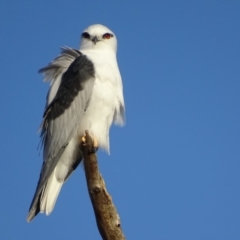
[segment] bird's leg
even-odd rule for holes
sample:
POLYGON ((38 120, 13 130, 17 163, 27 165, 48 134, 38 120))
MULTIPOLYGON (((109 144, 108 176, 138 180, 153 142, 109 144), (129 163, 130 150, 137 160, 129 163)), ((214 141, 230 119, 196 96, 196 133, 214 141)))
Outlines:
POLYGON ((98 149, 98 141, 96 137, 94 136, 92 137, 89 133, 90 132, 85 133, 81 138, 81 140, 82 144, 86 144, 87 142, 87 138, 86 140, 87 134, 91 137, 92 141, 92 146, 93 146, 91 150, 89 150, 89 153, 95 153, 98 149))

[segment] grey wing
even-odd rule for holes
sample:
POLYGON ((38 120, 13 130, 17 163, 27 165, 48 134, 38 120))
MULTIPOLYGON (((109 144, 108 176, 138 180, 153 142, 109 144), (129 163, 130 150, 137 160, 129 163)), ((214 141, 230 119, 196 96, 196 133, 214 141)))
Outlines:
POLYGON ((79 52, 79 54, 71 64, 62 76, 61 82, 57 92, 53 100, 47 107, 44 113, 44 117, 42 125, 42 130, 41 134, 44 147, 44 160, 36 191, 30 207, 30 211, 28 219, 31 220, 39 211, 40 198, 43 188, 54 169, 65 148, 73 136, 86 109, 91 96, 95 78, 94 77, 94 67, 91 61, 87 59, 87 57, 79 52))

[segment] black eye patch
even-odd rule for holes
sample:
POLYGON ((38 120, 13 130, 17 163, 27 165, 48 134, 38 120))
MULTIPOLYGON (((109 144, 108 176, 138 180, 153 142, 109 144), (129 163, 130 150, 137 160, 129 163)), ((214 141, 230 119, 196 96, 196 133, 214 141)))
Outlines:
POLYGON ((90 39, 90 37, 89 33, 85 32, 83 32, 82 35, 83 38, 90 39))

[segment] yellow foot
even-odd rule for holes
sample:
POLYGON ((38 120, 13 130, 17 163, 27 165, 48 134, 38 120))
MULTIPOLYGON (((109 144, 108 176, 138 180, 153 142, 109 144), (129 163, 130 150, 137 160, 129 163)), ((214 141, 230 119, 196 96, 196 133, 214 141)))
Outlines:
MULTIPOLYGON (((89 152, 91 153, 95 153, 98 149, 98 141, 96 137, 95 136, 91 137, 93 136, 90 136, 92 140, 93 147, 91 151, 89 152)), ((86 132, 81 138, 81 140, 82 144, 86 144, 86 132)), ((90 135, 89 132, 88 134, 90 135)))
POLYGON ((84 145, 86 142, 86 135, 85 133, 83 137, 82 135, 81 141, 84 145))

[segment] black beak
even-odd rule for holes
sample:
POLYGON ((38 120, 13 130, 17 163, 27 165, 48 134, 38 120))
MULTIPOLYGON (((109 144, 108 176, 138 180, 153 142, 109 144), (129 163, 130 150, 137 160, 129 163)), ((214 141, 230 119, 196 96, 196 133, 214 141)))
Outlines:
POLYGON ((95 36, 92 38, 92 42, 96 45, 96 43, 100 40, 98 40, 97 36, 95 36))

